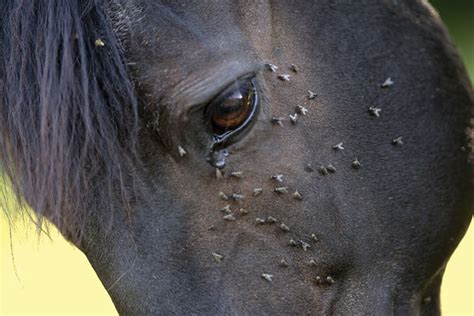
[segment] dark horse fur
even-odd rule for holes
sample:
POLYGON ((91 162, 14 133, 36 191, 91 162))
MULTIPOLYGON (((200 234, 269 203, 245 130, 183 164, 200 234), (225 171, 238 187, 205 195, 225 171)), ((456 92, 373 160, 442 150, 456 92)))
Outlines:
POLYGON ((473 208, 472 155, 473 102, 472 89, 463 67, 435 12, 423 1, 406 0, 322 1, 290 1, 2 0, 0 6, 0 157, 3 174, 9 179, 20 201, 32 208, 40 221, 45 217, 86 254, 121 314, 439 314, 439 290, 445 265, 469 224, 473 208), (244 136, 230 145, 223 180, 216 179, 215 170, 206 160, 211 140, 201 108, 238 78, 252 75, 261 100, 257 118, 244 136), (310 111, 293 125, 284 119, 282 127, 271 123, 271 117, 292 114, 296 105, 304 105, 310 111), (240 202, 221 201, 219 191, 244 194, 240 202), (233 216, 223 220, 221 209, 230 202, 233 216), (383 109, 379 118, 366 112, 371 105, 383 109), (255 224, 255 218, 274 218, 278 223, 255 224), (275 75, 263 66, 268 61, 280 67, 275 75), (315 170, 321 165, 334 165, 329 174, 315 170), (288 187, 289 195, 272 192, 276 186, 288 187), (379 86, 390 76, 395 84, 384 89, 379 86), (290 81, 277 80, 277 74, 290 73, 290 81), (282 186, 271 177, 277 173, 284 175, 282 186), (307 90, 317 91, 317 98, 308 99, 307 90), (253 188, 263 188, 261 195, 252 196, 253 188), (231 177, 231 171, 242 171, 242 177, 231 177), (331 148, 342 141, 344 151, 331 148), (297 189, 303 199, 290 196, 297 189), (403 142, 391 142, 402 135, 403 142))

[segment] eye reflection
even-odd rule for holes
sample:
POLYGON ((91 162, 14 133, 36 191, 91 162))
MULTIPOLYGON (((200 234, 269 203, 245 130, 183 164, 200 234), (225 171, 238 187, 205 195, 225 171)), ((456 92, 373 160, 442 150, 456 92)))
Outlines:
POLYGON ((255 86, 253 78, 246 78, 237 81, 227 88, 208 105, 206 109, 205 114, 210 125, 214 138, 214 143, 221 143, 230 137, 235 135, 246 128, 250 124, 255 113, 258 103, 258 97, 257 90, 255 86))

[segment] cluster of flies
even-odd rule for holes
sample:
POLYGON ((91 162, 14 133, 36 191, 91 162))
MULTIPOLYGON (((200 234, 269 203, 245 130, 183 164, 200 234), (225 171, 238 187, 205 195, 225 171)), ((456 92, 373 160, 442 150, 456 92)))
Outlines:
MULTIPOLYGON (((232 209, 231 202, 236 202, 238 206, 238 213, 241 217, 250 213, 247 209, 240 207, 245 197, 242 193, 237 193, 227 194, 221 191, 218 194, 221 200, 228 202, 220 211, 224 213, 223 220, 228 221, 233 221, 237 220, 236 213, 232 209)), ((290 193, 288 186, 283 186, 284 178, 284 174, 275 174, 270 176, 270 179, 277 184, 272 191, 278 195, 286 194, 290 193)), ((279 220, 272 216, 269 216, 265 218, 258 217, 254 220, 257 225, 270 224, 276 224, 279 220)), ((239 171, 230 172, 230 177, 241 179, 243 178, 243 172, 239 171)), ((293 199, 301 201, 303 197, 299 191, 295 190, 292 194, 293 199)), ((252 196, 256 197, 263 193, 263 188, 253 188, 252 196)), ((283 222, 278 224, 278 227, 283 231, 287 232, 291 229, 283 222)), ((224 179, 223 178, 222 172, 216 168, 216 176, 218 180, 224 179)))
MULTIPOLYGON (((285 223, 270 215, 266 217, 255 217, 255 225, 276 225, 278 229, 284 233, 290 232, 290 227, 285 223)), ((238 209, 238 213, 241 217, 250 213, 247 209, 240 207, 245 196, 239 193, 227 194, 221 191, 218 194, 220 199, 227 202, 235 202, 239 205, 238 209)), ((273 174, 269 178, 277 184, 272 190, 277 195, 289 194, 290 192, 288 187, 284 185, 284 174, 273 174)), ((297 105, 294 113, 288 115, 290 120, 293 125, 297 124, 298 116, 306 116, 308 113, 308 109, 301 105, 297 105)), ((311 248, 311 244, 303 240, 290 238, 288 242, 289 246, 303 249, 306 253, 311 248)), ((236 213, 232 209, 231 203, 224 206, 220 211, 224 212, 223 220, 228 221, 237 221, 236 213)), ((333 284, 334 280, 330 275, 325 278, 318 276, 314 279, 316 284, 333 284)), ((275 125, 283 126, 284 117, 271 117, 271 123, 275 125)), ((262 273, 261 277, 268 282, 272 282, 274 275, 270 273, 262 273)), ((302 194, 296 189, 292 194, 293 199, 301 201, 303 198, 302 194)), ((243 176, 243 172, 239 171, 230 172, 230 177, 241 179, 243 176)), ((218 263, 224 260, 224 256, 215 252, 211 254, 218 263)), ((255 188, 252 193, 252 197, 256 197, 263 193, 263 188, 255 188)), ((290 81, 290 74, 281 74, 276 77, 283 81, 290 81)), ((336 170, 334 166, 330 165, 323 167, 325 173, 332 172, 333 174, 336 170)), ((317 94, 308 89, 307 99, 311 100, 317 98, 317 94)), ((272 64, 267 64, 267 68, 272 72, 276 72, 278 67, 272 64)), ((218 169, 216 169, 216 178, 219 180, 223 179, 223 173, 218 169)), ((285 268, 289 266, 288 262, 283 258, 280 263, 280 266, 285 268)), ((290 70, 297 74, 298 69, 295 65, 291 65, 290 70)), ((319 240, 314 232, 311 236, 311 240, 317 242, 319 240)), ((316 262, 312 258, 309 262, 309 266, 315 266, 316 262)), ((336 148, 343 149, 341 142, 336 148)), ((180 155, 183 149, 179 148, 180 155)), ((308 164, 309 169, 313 167, 308 164)))
MULTIPOLYGON (((306 116, 308 112, 307 108, 301 105, 296 105, 295 112, 288 115, 290 122, 295 126, 298 120, 298 116, 306 116)), ((284 117, 273 116, 271 119, 272 124, 276 125, 283 126, 284 117)), ((291 80, 291 74, 278 74, 277 77, 279 80, 287 82, 291 80)), ((270 63, 265 65, 270 72, 276 73, 279 68, 275 65, 270 63)), ((310 100, 317 98, 317 94, 310 90, 308 90, 307 98, 310 100)), ((296 65, 292 64, 289 68, 293 73, 298 73, 298 69, 296 65)))
MULTIPOLYGON (((224 213, 223 218, 224 221, 237 221, 237 213, 241 216, 249 215, 249 211, 241 206, 245 197, 243 194, 237 193, 227 194, 221 191, 217 194, 221 200, 228 202, 220 211, 224 213), (232 211, 232 202, 238 205, 238 212, 232 211)), ((255 217, 255 225, 274 225, 279 230, 284 233, 287 233, 291 231, 289 226, 275 217, 270 215, 263 217, 255 217)), ((273 189, 274 193, 279 195, 289 193, 288 187, 283 186, 284 180, 284 174, 274 174, 269 177, 277 186, 273 189)), ((309 241, 299 239, 289 238, 288 245, 292 247, 299 248, 306 252, 312 247, 309 241)), ((261 277, 268 282, 272 282, 274 275, 270 273, 262 273, 261 277)), ((241 179, 244 177, 243 172, 239 171, 230 173, 230 177, 241 179)), ((292 198, 299 201, 303 200, 303 196, 297 190, 292 193, 292 198)), ((264 192, 263 188, 255 188, 251 195, 255 198, 264 192)), ((224 260, 224 256, 215 252, 211 254, 217 262, 221 262, 224 260)), ((318 278, 322 278, 318 276, 316 279, 316 284, 331 284, 335 282, 329 282, 326 280, 333 280, 331 276, 322 279, 324 282, 317 282, 318 278)), ((285 259, 281 259, 280 266, 285 268, 289 266, 288 262, 285 259)), ((318 242, 319 240, 314 232, 309 238, 313 242, 318 242)), ((216 172, 218 175, 218 179, 222 179, 222 175, 220 170, 216 168, 216 172)), ((309 266, 317 266, 313 258, 309 262, 309 266)))
MULTIPOLYGON (((298 118, 298 114, 305 116, 308 112, 308 109, 300 105, 297 105, 295 113, 289 115, 290 120, 293 125, 295 125, 298 118)), ((331 164, 326 166, 322 165, 318 168, 319 173, 324 176, 336 172, 336 168, 331 164)), ((378 119, 381 115, 382 109, 371 105, 368 109, 368 114, 378 119)), ((379 86, 382 88, 388 88, 394 85, 394 82, 390 76, 379 86)), ((271 118, 271 123, 282 127, 284 119, 283 117, 274 117, 271 118)), ((403 139, 402 135, 392 139, 392 145, 399 146, 403 145, 403 139)), ((288 74, 278 74, 277 78, 286 82, 290 81, 291 76, 288 74)), ((273 64, 269 63, 265 65, 270 72, 276 73, 279 68, 273 64)), ((353 169, 360 169, 362 165, 356 157, 351 164, 353 169)), ((316 99, 317 94, 310 90, 307 90, 307 99, 310 100, 316 99)), ((343 142, 339 143, 332 146, 335 151, 344 150, 343 142)), ((294 73, 298 73, 298 68, 293 64, 289 67, 294 73)), ((305 169, 310 172, 314 171, 313 165, 308 164, 305 169)))
MULTIPOLYGON (((276 224, 282 232, 290 232, 289 226, 283 222, 279 223, 278 219, 272 216, 268 216, 264 218, 257 217, 255 221, 257 225, 272 224, 276 224)), ((308 109, 301 105, 297 105, 294 113, 288 115, 291 123, 295 126, 299 116, 306 116, 308 113, 308 109)), ((236 202, 240 205, 245 195, 235 193, 228 195, 223 192, 219 192, 219 197, 223 200, 236 202)), ((291 247, 300 247, 306 252, 311 246, 308 242, 291 238, 288 243, 291 247)), ((224 213, 223 219, 227 221, 235 221, 236 218, 231 208, 231 204, 228 204, 220 210, 224 213)), ((314 280, 317 285, 328 284, 334 284, 335 280, 330 276, 322 277, 317 275, 314 280)), ((325 175, 336 172, 336 169, 331 163, 326 166, 321 165, 318 170, 321 175, 325 175)), ((368 113, 377 118, 381 116, 382 109, 372 106, 368 108, 368 113)), ((287 186, 276 186, 273 191, 277 194, 285 194, 289 193, 287 186)), ((279 126, 283 126, 284 117, 271 117, 271 123, 279 126)), ((286 82, 290 81, 291 76, 288 74, 278 74, 276 78, 286 82)), ((389 77, 381 85, 382 88, 388 88, 394 84, 393 80, 389 77)), ((262 273, 261 277, 267 281, 272 283, 274 275, 269 273, 262 273)), ((271 175, 271 179, 281 184, 284 176, 280 174, 271 175)), ((402 135, 391 140, 393 145, 403 145, 402 135)), ((275 65, 270 63, 265 65, 269 71, 276 73, 279 68, 275 65)), ((213 251, 212 255, 217 262, 224 261, 224 256, 213 251)), ((316 99, 317 94, 308 89, 306 97, 310 100, 316 99)), ((230 176, 239 179, 243 177, 243 172, 239 171, 233 171, 230 176)), ((352 162, 353 169, 359 169, 362 165, 356 157, 352 162)), ((182 158, 187 154, 186 150, 182 147, 178 145, 178 153, 182 158)), ((254 188, 252 195, 255 197, 259 195, 263 192, 263 188, 254 188)), ((96 47, 105 47, 105 42, 99 38, 95 40, 96 47)), ((302 200, 303 196, 296 190, 292 195, 295 200, 302 200)), ((331 147, 337 151, 345 149, 342 142, 331 147)), ((241 216, 246 215, 250 212, 242 207, 238 209, 241 216)), ((223 178, 222 172, 216 168, 216 178, 219 180, 223 178)), ((292 64, 289 68, 293 73, 298 73, 298 69, 296 65, 292 64)), ((283 258, 279 265, 285 268, 289 266, 288 262, 283 258)), ((305 168, 309 173, 315 170, 311 164, 307 164, 305 168)), ((309 266, 316 266, 316 260, 310 259, 309 266)), ((315 234, 311 234, 311 239, 316 242, 319 241, 315 234)))
MULTIPOLYGON (((220 199, 229 202, 235 202, 239 205, 238 213, 241 217, 250 214, 247 209, 240 207, 245 196, 239 193, 233 193, 229 195, 223 192, 219 192, 220 199)), ((276 225, 282 232, 290 232, 290 227, 273 216, 268 216, 265 218, 256 216, 255 225, 276 225)), ((274 193, 280 195, 290 193, 288 187, 283 185, 284 174, 275 174, 270 177, 278 184, 273 190, 274 193)), ((299 116, 306 116, 310 110, 301 105, 297 105, 294 112, 288 115, 290 121, 292 125, 296 125, 299 116)), ((231 204, 226 204, 220 211, 224 212, 223 220, 228 221, 237 221, 236 213, 232 209, 231 204)), ((303 240, 296 240, 291 238, 287 244, 292 247, 298 247, 302 249, 306 252, 311 248, 311 244, 303 240)), ((318 172, 324 176, 336 172, 336 168, 331 164, 326 165, 322 165, 318 168, 318 172)), ((325 284, 330 285, 335 283, 334 279, 330 276, 326 277, 316 276, 314 280, 316 285, 321 285, 325 284)), ((372 106, 368 108, 368 113, 376 118, 381 116, 382 109, 372 106)), ((282 127, 285 121, 284 117, 273 116, 270 121, 274 125, 282 127)), ((291 75, 283 73, 276 76, 281 81, 287 82, 291 80, 291 75)), ((388 88, 394 84, 393 80, 389 77, 381 84, 381 88, 388 88)), ((230 177, 239 179, 243 178, 243 171, 235 171, 230 173, 230 177)), ((274 275, 270 273, 262 273, 261 277, 269 282, 273 281, 274 275)), ((344 150, 344 143, 340 142, 332 146, 332 150, 339 151, 344 150)), ((276 73, 279 68, 275 65, 270 63, 265 65, 270 72, 276 73)), ((316 100, 317 94, 310 90, 307 90, 307 100, 316 100)), ((392 145, 403 145, 403 141, 401 136, 392 139, 392 145)), ((213 252, 212 255, 217 262, 221 262, 225 259, 223 255, 213 252)), ((303 200, 301 193, 296 190, 292 193, 292 197, 296 200, 303 200)), ((359 169, 362 165, 356 157, 352 162, 352 168, 359 169)), ((252 197, 257 197, 263 192, 263 188, 255 188, 252 193, 252 197)), ((178 152, 181 157, 185 156, 187 153, 183 147, 178 146, 178 152)), ((224 177, 220 169, 216 169, 216 177, 219 181, 224 177)), ((289 68, 293 73, 298 73, 298 69, 296 65, 292 64, 289 68)), ((309 172, 313 172, 314 168, 311 164, 307 164, 304 169, 309 172)), ((282 259, 279 266, 286 267, 290 266, 285 259, 282 259)), ((310 259, 309 266, 316 266, 316 260, 310 259)), ((312 241, 319 241, 316 235, 312 233, 311 237, 312 241)), ((97 42, 99 47, 103 43, 97 42)))

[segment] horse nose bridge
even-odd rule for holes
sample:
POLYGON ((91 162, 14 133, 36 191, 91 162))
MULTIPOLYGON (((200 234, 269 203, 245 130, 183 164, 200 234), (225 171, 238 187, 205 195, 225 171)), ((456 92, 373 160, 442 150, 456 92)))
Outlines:
MULTIPOLYGON (((310 253, 288 245, 276 236, 272 236, 259 228, 250 226, 243 227, 233 234, 228 233, 225 242, 218 242, 222 256, 213 258, 206 256, 198 261, 204 264, 199 266, 206 279, 215 280, 220 293, 224 293, 221 298, 221 304, 229 304, 228 308, 235 314, 248 314, 254 312, 269 314, 280 310, 282 314, 288 310, 287 302, 292 302, 299 314, 323 314, 332 299, 337 287, 326 284, 320 285, 314 282, 315 267, 310 262, 310 253), (229 302, 229 293, 232 293, 233 297, 229 302)), ((201 257, 202 251, 194 254, 201 257)), ((322 276, 325 272, 317 272, 322 276)))

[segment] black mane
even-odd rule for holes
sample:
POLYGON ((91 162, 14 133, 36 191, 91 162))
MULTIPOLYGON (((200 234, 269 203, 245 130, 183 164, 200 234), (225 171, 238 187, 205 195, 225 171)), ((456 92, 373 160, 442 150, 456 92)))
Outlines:
POLYGON ((27 202, 37 215, 40 222, 44 216, 55 223, 67 237, 76 242, 80 240, 82 228, 92 209, 111 209, 112 186, 120 185, 124 203, 126 199, 123 181, 125 170, 130 170, 135 158, 135 145, 138 123, 137 103, 132 84, 128 76, 121 47, 98 0, 11 0, 0 2, 0 24, 2 28, 0 35, 0 158, 3 173, 9 178, 18 197, 27 202))

